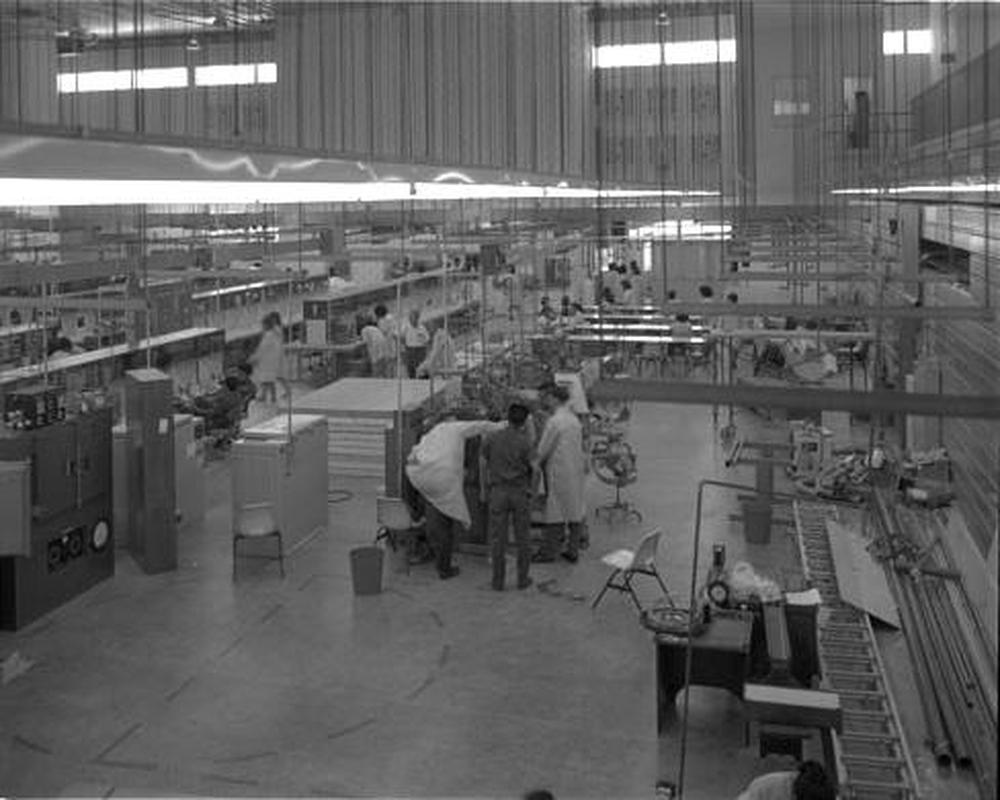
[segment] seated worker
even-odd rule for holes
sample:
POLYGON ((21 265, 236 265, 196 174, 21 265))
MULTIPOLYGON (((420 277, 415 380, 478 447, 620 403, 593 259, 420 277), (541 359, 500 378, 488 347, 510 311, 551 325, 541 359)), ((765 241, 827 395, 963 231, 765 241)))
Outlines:
POLYGON ((687 313, 681 312, 676 315, 675 320, 671 326, 671 336, 688 337, 692 335, 692 326, 690 322, 690 317, 687 313))
POLYGON ((482 420, 462 421, 452 418, 437 424, 414 446, 409 455, 405 469, 406 475, 412 485, 423 496, 427 535, 435 551, 437 571, 443 581, 459 574, 460 569, 452 564, 452 555, 458 527, 470 528, 471 518, 464 495, 465 443, 468 438, 499 430, 500 424, 482 420))
POLYGON ((736 800, 836 800, 837 794, 836 788, 827 775, 822 765, 815 761, 805 761, 799 765, 796 772, 772 772, 754 779, 736 800))
POLYGON ((244 414, 244 395, 241 391, 241 382, 236 377, 227 376, 221 383, 218 389, 209 394, 194 398, 192 405, 193 413, 204 418, 207 430, 233 429, 238 425, 244 414))
POLYGON ((538 317, 538 327, 541 333, 550 333, 554 331, 558 320, 558 315, 552 307, 548 296, 541 297, 541 306, 538 317))
POLYGON ((530 513, 529 502, 533 473, 533 444, 525 426, 530 414, 526 405, 514 402, 508 407, 508 426, 492 433, 485 439, 481 454, 489 489, 489 533, 492 551, 492 588, 502 592, 505 587, 506 555, 509 525, 513 527, 517 551, 517 589, 527 589, 532 583, 529 573, 531 560, 530 543, 530 513))

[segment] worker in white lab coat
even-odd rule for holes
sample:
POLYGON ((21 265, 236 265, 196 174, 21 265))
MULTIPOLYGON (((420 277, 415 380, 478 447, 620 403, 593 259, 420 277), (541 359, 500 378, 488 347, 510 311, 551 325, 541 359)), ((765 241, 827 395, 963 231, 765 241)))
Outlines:
POLYGON ((588 470, 581 422, 571 408, 569 390, 563 386, 555 386, 550 393, 550 403, 555 406, 553 414, 545 424, 537 447, 537 459, 545 477, 546 497, 545 514, 546 532, 542 546, 533 560, 544 563, 554 561, 566 526, 570 529, 567 547, 561 554, 564 559, 572 563, 577 562, 586 512, 585 483, 588 470))
POLYGON ((451 563, 458 526, 470 528, 471 518, 464 492, 464 460, 466 439, 500 429, 502 424, 483 420, 461 421, 452 419, 437 423, 411 450, 405 469, 407 477, 413 486, 424 497, 428 539, 435 552, 438 575, 443 580, 459 575, 459 568, 451 563))
MULTIPOLYGON (((264 402, 277 403, 277 382, 285 383, 284 356, 284 339, 280 315, 276 312, 271 312, 265 316, 262 323, 263 331, 260 341, 255 351, 249 358, 249 362, 253 368, 253 380, 260 388, 260 400, 264 402)), ((287 393, 287 383, 284 388, 287 393)))
POLYGON ((430 350, 423 362, 417 368, 416 377, 434 377, 442 374, 446 375, 456 369, 456 349, 454 341, 441 320, 433 324, 436 329, 433 334, 430 350))

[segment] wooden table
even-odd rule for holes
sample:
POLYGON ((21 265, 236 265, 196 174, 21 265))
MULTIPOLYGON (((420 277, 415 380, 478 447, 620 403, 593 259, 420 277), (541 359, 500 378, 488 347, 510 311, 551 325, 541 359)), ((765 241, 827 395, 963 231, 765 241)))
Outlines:
MULTIPOLYGON (((716 616, 702 634, 691 640, 692 657, 691 684, 724 688, 742 699, 744 686, 750 669, 750 653, 752 626, 752 617, 737 613, 731 616, 716 616)), ((668 715, 673 711, 676 695, 685 686, 685 669, 688 638, 659 633, 655 638, 657 674, 657 733, 661 733, 668 715)))

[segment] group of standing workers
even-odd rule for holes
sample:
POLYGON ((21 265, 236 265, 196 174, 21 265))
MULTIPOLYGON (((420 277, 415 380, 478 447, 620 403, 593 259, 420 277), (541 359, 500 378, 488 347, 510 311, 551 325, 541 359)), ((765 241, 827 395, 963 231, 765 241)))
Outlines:
POLYGON ((577 562, 582 542, 586 512, 585 482, 588 469, 581 422, 570 407, 570 393, 562 386, 554 386, 544 394, 551 413, 536 443, 527 406, 515 401, 508 409, 506 422, 447 420, 435 426, 412 450, 406 469, 408 480, 424 499, 427 535, 436 554, 436 567, 442 580, 458 575, 458 568, 452 564, 452 553, 458 526, 470 527, 471 520, 465 499, 463 483, 465 442, 470 436, 485 436, 480 452, 488 510, 492 563, 492 587, 499 591, 505 588, 507 543, 511 527, 517 552, 517 588, 524 589, 531 585, 530 563, 554 562, 558 556, 571 563, 577 562), (544 485, 544 531, 539 551, 532 556, 530 535, 532 497, 538 484, 544 485))
POLYGON ((397 364, 402 356, 401 362, 404 375, 409 378, 427 377, 438 372, 450 370, 454 365, 454 345, 444 326, 439 327, 433 336, 427 324, 422 321, 420 310, 415 308, 410 311, 406 320, 400 325, 384 304, 377 304, 371 316, 359 320, 359 334, 365 346, 369 375, 373 377, 395 377, 397 364))

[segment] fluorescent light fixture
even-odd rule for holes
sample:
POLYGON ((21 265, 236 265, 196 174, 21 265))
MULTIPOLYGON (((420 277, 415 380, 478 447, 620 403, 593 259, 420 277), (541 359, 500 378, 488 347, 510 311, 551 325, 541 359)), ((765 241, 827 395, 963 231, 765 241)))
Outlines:
POLYGON ((195 67, 194 78, 195 85, 204 87, 240 85, 273 84, 277 82, 277 64, 273 62, 263 62, 265 63, 210 65, 195 67))
POLYGON ((898 31, 887 31, 883 32, 883 55, 895 55, 905 53, 905 32, 900 30, 898 31))
POLYGON ((268 62, 266 63, 260 63, 256 64, 256 84, 273 84, 277 83, 277 64, 274 62, 268 62))
POLYGON ((153 68, 138 70, 95 71, 58 73, 57 78, 57 92, 61 94, 74 93, 89 93, 143 89, 185 88, 188 84, 187 70, 184 66, 177 68, 153 68))
POLYGON ((809 102, 799 102, 783 100, 775 100, 773 104, 773 116, 784 116, 807 115, 810 113, 810 106, 809 102))
POLYGON ((682 220, 664 220, 647 226, 643 226, 629 230, 628 238, 634 240, 673 239, 690 240, 717 240, 726 238, 732 232, 732 225, 728 223, 703 223, 697 220, 686 219, 682 220))
POLYGON ((831 190, 832 195, 860 195, 864 196, 922 194, 934 193, 955 194, 974 194, 1000 192, 1000 183, 978 183, 976 184, 923 185, 913 185, 893 187, 864 187, 850 188, 831 190))
POLYGON ((700 40, 681 42, 632 44, 628 45, 607 45, 593 48, 593 61, 595 68, 601 69, 666 65, 686 65, 724 63, 731 63, 737 60, 735 38, 721 40, 700 40))
POLYGON ((933 35, 931 30, 927 29, 925 30, 910 30, 906 31, 906 50, 908 54, 929 54, 933 52, 933 35))
POLYGON ((933 32, 929 29, 916 29, 912 30, 895 30, 883 32, 883 55, 922 54, 929 54, 933 52, 933 32))
POLYGON ((231 64, 227 65, 214 65, 195 67, 195 86, 203 86, 252 85, 256 82, 256 64, 231 64))
POLYGON ((651 189, 625 189, 600 191, 596 189, 531 185, 404 182, 205 181, 0 178, 0 207, 27 208, 32 207, 146 205, 156 206, 281 204, 346 202, 378 203, 417 200, 436 201, 482 199, 571 199, 582 200, 638 198, 658 198, 666 194, 677 197, 694 196, 718 196, 718 192, 670 190, 666 193, 651 189))
MULTIPOLYGON (((189 87, 189 76, 187 67, 171 67, 134 70, 67 72, 57 74, 57 92, 61 94, 140 90, 151 90, 189 87)), ((235 65, 208 65, 195 68, 195 86, 205 86, 272 84, 277 82, 277 63, 235 65)))
POLYGON ((135 72, 135 87, 141 89, 185 88, 188 84, 187 67, 178 67, 176 68, 157 68, 140 70, 135 72))

